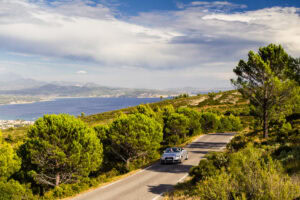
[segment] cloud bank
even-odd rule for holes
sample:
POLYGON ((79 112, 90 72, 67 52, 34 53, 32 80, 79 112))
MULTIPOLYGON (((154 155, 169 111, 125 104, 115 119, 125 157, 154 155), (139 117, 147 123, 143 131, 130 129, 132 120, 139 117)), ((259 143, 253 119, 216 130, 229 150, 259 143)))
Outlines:
MULTIPOLYGON (((186 76, 190 73, 199 72, 198 78, 209 76, 219 80, 225 80, 232 76, 231 72, 234 65, 240 58, 244 58, 250 49, 256 49, 260 46, 272 43, 282 44, 291 55, 300 56, 300 25, 299 8, 291 7, 275 7, 252 11, 237 12, 236 9, 243 9, 247 6, 224 2, 210 2, 196 1, 189 4, 177 4, 179 10, 169 11, 140 13, 138 16, 116 17, 118 10, 86 0, 70 0, 49 2, 42 0, 0 0, 0 49, 4 51, 56 59, 65 59, 70 62, 77 61, 84 61, 94 63, 99 67, 122 69, 127 68, 129 72, 138 69, 142 71, 165 72, 174 77, 180 73, 186 76)), ((181 79, 188 81, 185 77, 181 79)))

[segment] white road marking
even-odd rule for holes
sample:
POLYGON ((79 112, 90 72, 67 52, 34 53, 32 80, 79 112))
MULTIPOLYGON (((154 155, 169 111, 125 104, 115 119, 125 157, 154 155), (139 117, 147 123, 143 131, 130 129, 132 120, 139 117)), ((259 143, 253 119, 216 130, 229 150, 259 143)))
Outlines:
POLYGON ((160 194, 153 198, 152 200, 156 200, 161 197, 163 196, 164 192, 160 194))
POLYGON ((186 174, 181 178, 177 181, 177 183, 183 181, 189 174, 188 173, 186 174))
POLYGON ((137 172, 122 179, 116 181, 107 185, 103 186, 99 188, 96 188, 100 190, 101 189, 103 189, 115 184, 125 180, 138 174, 154 166, 152 165, 150 166, 149 166, 144 169, 140 170, 137 172))
MULTIPOLYGON (((181 178, 177 181, 177 183, 183 181, 189 174, 188 173, 186 174, 181 178)), ((153 198, 152 200, 156 200, 161 197, 162 197, 165 192, 162 193, 153 198)))

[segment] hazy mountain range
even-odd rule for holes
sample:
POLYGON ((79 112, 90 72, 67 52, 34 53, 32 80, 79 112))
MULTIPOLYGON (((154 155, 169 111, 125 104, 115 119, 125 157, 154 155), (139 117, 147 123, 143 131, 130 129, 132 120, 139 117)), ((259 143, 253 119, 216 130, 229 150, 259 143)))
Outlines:
POLYGON ((142 97, 158 97, 162 96, 164 97, 175 96, 184 93, 192 94, 206 93, 210 91, 227 90, 225 89, 200 89, 188 87, 184 88, 172 88, 164 90, 148 89, 135 89, 131 88, 111 87, 101 86, 94 83, 90 83, 62 82, 47 82, 39 81, 32 79, 27 79, 15 74, 0 74, 0 104, 7 103, 11 103, 28 102, 51 98, 60 97, 142 97))
POLYGON ((158 97, 162 96, 164 97, 177 95, 179 92, 165 90, 145 89, 122 88, 120 87, 111 87, 101 86, 94 83, 89 83, 65 82, 46 82, 29 79, 24 78, 15 74, 0 74, 0 96, 20 96, 43 97, 41 98, 50 97, 158 97))

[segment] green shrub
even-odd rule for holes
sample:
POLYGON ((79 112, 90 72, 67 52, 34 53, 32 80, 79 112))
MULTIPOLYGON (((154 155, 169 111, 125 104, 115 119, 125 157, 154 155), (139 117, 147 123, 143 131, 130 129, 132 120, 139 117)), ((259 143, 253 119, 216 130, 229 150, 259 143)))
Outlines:
POLYGON ((227 144, 227 149, 231 150, 232 151, 237 151, 243 148, 245 148, 248 143, 251 139, 248 137, 247 137, 243 134, 238 134, 236 135, 235 135, 233 139, 227 144))
POLYGON ((235 115, 230 115, 228 118, 232 127, 231 130, 232 131, 240 131, 242 129, 242 125, 239 117, 233 116, 235 115))
POLYGON ((34 197, 28 186, 22 185, 19 182, 12 180, 8 181, 0 181, 0 200, 29 200, 38 199, 34 197))
POLYGON ((202 129, 205 133, 213 132, 217 131, 220 125, 220 119, 216 114, 208 112, 204 112, 202 113, 201 114, 200 121, 202 129))
POLYGON ((187 135, 189 132, 189 118, 182 114, 176 113, 172 113, 165 119, 164 130, 164 142, 165 140, 166 144, 173 145, 179 144, 183 142, 187 139, 187 135))
POLYGON ((174 97, 173 99, 175 99, 188 98, 189 96, 189 94, 185 93, 184 94, 180 94, 180 95, 174 97))
POLYGON ((21 165, 21 160, 17 155, 15 151, 10 144, 7 143, 2 140, 2 134, 0 130, 0 181, 6 181, 9 177, 20 169, 21 165))
POLYGON ((208 160, 212 161, 213 165, 218 169, 222 169, 223 167, 227 167, 229 162, 229 158, 227 153, 225 152, 212 152, 210 153, 205 156, 208 160))
MULTIPOLYGON (((193 169, 193 176, 203 177, 198 181, 197 186, 198 190, 196 195, 201 199, 220 199, 224 200, 237 199, 266 199, 270 200, 293 199, 300 196, 300 186, 293 184, 290 178, 282 173, 282 168, 279 162, 273 161, 271 157, 265 155, 263 150, 255 148, 250 144, 246 148, 235 153, 230 154, 227 165, 227 167, 223 168, 217 173, 213 170, 216 169, 215 163, 209 159, 199 164, 198 168, 193 169)), ((214 160, 218 160, 218 158, 214 156, 214 160)))
POLYGON ((179 137, 181 136, 178 135, 170 135, 169 137, 168 135, 164 141, 166 145, 167 144, 169 146, 173 146, 183 143, 183 139, 179 137))
POLYGON ((274 152, 273 154, 275 157, 276 158, 281 161, 283 165, 285 170, 289 173, 299 173, 300 171, 300 147, 298 146, 291 146, 283 145, 274 152))
POLYGON ((213 161, 205 159, 200 160, 200 161, 198 166, 192 167, 189 173, 189 175, 193 177, 192 180, 195 183, 201 180, 203 180, 209 177, 219 174, 219 170, 214 166, 213 161))
POLYGON ((189 132, 188 135, 191 136, 192 136, 201 132, 201 125, 199 119, 200 121, 200 114, 199 112, 192 109, 190 108, 182 107, 177 109, 177 113, 182 114, 188 118, 189 119, 188 124, 188 128, 189 132))
POLYGON ((198 190, 196 194, 197 195, 199 199, 208 200, 229 200, 233 199, 231 193, 235 188, 232 186, 234 185, 231 179, 230 175, 223 171, 221 174, 214 176, 209 177, 196 185, 198 190))
POLYGON ((219 133, 220 132, 231 131, 233 127, 232 128, 232 124, 231 121, 230 121, 228 116, 222 116, 220 119, 220 124, 218 128, 219 133))

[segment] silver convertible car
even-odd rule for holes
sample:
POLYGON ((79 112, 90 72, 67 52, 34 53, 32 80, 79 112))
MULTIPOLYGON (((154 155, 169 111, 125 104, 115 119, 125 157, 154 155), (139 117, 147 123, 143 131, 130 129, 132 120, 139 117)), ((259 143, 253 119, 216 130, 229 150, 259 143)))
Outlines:
POLYGON ((188 153, 185 149, 178 147, 174 147, 170 148, 167 148, 164 152, 160 160, 161 160, 161 164, 170 163, 182 163, 183 159, 187 160, 188 158, 188 153))

